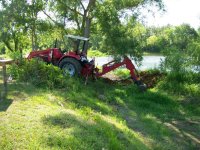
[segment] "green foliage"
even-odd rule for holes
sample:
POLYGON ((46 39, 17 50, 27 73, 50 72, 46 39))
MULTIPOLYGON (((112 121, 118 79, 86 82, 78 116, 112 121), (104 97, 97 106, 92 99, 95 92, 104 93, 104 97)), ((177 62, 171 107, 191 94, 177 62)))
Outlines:
POLYGON ((188 68, 187 68, 189 64, 187 63, 189 63, 188 56, 186 53, 181 53, 180 50, 175 47, 171 48, 170 48, 166 51, 165 52, 164 56, 166 56, 164 61, 163 61, 161 65, 162 69, 169 70, 173 72, 184 73, 186 73, 188 68))
POLYGON ((159 36, 153 35, 151 36, 146 39, 147 44, 146 42, 146 44, 143 49, 143 50, 147 52, 151 52, 152 54, 152 52, 155 53, 161 52, 163 49, 164 45, 163 45, 165 41, 164 41, 165 39, 159 36))
POLYGON ((147 29, 147 38, 146 40, 147 44, 144 48, 145 51, 158 51, 162 52, 165 58, 161 64, 161 70, 167 72, 167 77, 161 82, 159 87, 157 88, 172 92, 173 93, 182 95, 199 96, 199 83, 200 83, 198 78, 200 78, 199 73, 200 69, 199 68, 200 57, 199 40, 199 36, 197 32, 193 28, 186 24, 174 27, 172 26, 168 26, 160 28, 151 28, 147 29))
POLYGON ((162 65, 167 70, 169 70, 176 73, 182 73, 184 74, 188 72, 189 71, 193 70, 194 66, 194 62, 199 59, 199 55, 197 54, 199 51, 197 42, 194 42, 199 38, 197 33, 193 28, 188 25, 183 24, 183 25, 176 27, 173 32, 170 32, 170 34, 168 37, 168 43, 163 52, 165 59, 162 65), (190 54, 194 53, 193 54, 193 55, 190 54))
POLYGON ((23 82, 29 82, 36 86, 41 87, 53 89, 51 88, 61 88, 66 86, 67 84, 67 82, 66 77, 64 77, 61 70, 57 67, 50 64, 47 65, 47 64, 42 61, 34 59, 33 60, 27 61, 23 61, 18 64, 15 64, 13 65, 9 68, 10 72, 14 79, 16 79, 23 82))
POLYGON ((86 54, 90 57, 98 57, 109 56, 107 54, 97 50, 94 50, 90 49, 89 51, 88 49, 88 54, 86 54))
POLYGON ((200 78, 199 73, 199 62, 196 61, 199 59, 199 55, 198 42, 199 37, 196 31, 191 27, 189 25, 183 24, 183 25, 175 27, 176 28, 170 28, 166 29, 163 36, 167 42, 165 47, 163 51, 164 57, 165 55, 165 60, 162 62, 161 67, 168 71, 168 75, 167 75, 166 79, 161 82, 159 88, 169 91, 173 93, 184 95, 197 96, 197 98, 200 94, 199 93, 199 87, 200 83, 199 78, 200 78))
POLYGON ((1 39, 4 43, 7 48, 11 51, 15 51, 19 50, 20 47, 24 49, 23 44, 24 43, 26 42, 22 40, 22 37, 25 35, 26 29, 25 15, 24 14, 26 9, 25 8, 25 4, 23 1, 15 0, 11 2, 2 0, 2 7, 5 9, 1 9, 0 12, 0 18, 1 22, 0 26, 1 30, 0 37, 1 39), (9 15, 12 14, 14 15, 9 15))
POLYGON ((102 35, 102 40, 100 49, 107 52, 108 53, 116 56, 119 55, 121 56, 126 55, 131 55, 129 56, 134 57, 138 60, 141 60, 142 51, 141 50, 141 45, 138 43, 143 40, 141 40, 141 36, 144 29, 140 26, 142 25, 136 23, 135 19, 131 20, 127 25, 123 25, 120 20, 118 15, 118 11, 117 9, 112 2, 108 2, 98 7, 97 16, 100 28, 99 33, 100 31, 100 35, 102 35), (110 9, 107 9, 108 4, 110 9))
POLYGON ((127 29, 134 26, 137 17, 132 8, 154 4, 158 4, 156 6, 160 7, 162 3, 162 0, 135 0, 137 1, 127 0, 120 1, 112 0, 100 1, 90 0, 86 1, 80 0, 73 1, 65 0, 61 0, 57 1, 51 0, 46 1, 42 0, 26 1, 26 2, 18 0, 2 0, 1 4, 4 9, 0 9, 0 18, 2 22, 0 26, 2 30, 0 33, 1 38, 8 50, 13 51, 26 51, 32 49, 43 49, 51 46, 55 37, 62 40, 62 34, 68 33, 68 28, 71 33, 89 37, 90 33, 95 36, 91 42, 95 44, 91 49, 97 49, 115 55, 123 55, 128 54, 138 60, 141 60, 141 42, 141 32, 137 29, 127 29), (131 12, 134 17, 132 24, 126 25, 127 21, 123 22, 122 20, 128 20, 125 16, 127 9, 131 12), (76 28, 69 28, 65 22, 71 22, 76 24, 76 28), (48 18, 42 21, 39 17, 40 12, 43 12, 48 18), (48 12, 52 12, 55 16, 47 13, 48 12), (100 39, 100 41, 96 41, 96 39, 100 39))
POLYGON ((172 73, 168 73, 168 74, 165 79, 164 79, 159 83, 158 88, 163 90, 168 91, 174 94, 184 95, 187 96, 196 97, 200 97, 200 90, 199 92, 200 84, 200 75, 199 73, 189 72, 185 73, 171 72, 172 73))
POLYGON ((22 55, 24 55, 19 51, 12 51, 14 52, 7 50, 7 52, 6 52, 9 57, 14 60, 21 60, 22 59, 22 55))
POLYGON ((192 41, 193 42, 189 43, 187 49, 188 47, 188 56, 189 54, 192 59, 191 60, 191 64, 195 66, 196 66, 196 71, 199 72, 200 72, 199 65, 200 67, 200 38, 199 36, 198 40, 192 41))
POLYGON ((1 41, 0 44, 0 54, 5 54, 6 50, 6 49, 3 43, 1 41))
MULTIPOLYGON (((44 23, 43 25, 45 26, 41 27, 40 35, 38 35, 38 39, 40 42, 38 44, 38 48, 41 49, 51 48, 55 46, 55 42, 57 38, 57 41, 63 41, 63 35, 64 37, 63 30, 59 28, 57 28, 54 26, 49 25, 49 27, 47 24, 47 27, 44 23), (43 28, 46 28, 44 31, 43 28)), ((60 47, 60 46, 57 42, 57 47, 64 49, 64 47, 60 47)))
POLYGON ((118 70, 114 70, 114 74, 123 79, 128 79, 126 78, 130 77, 130 71, 126 69, 116 69, 118 70))
POLYGON ((184 52, 184 50, 187 50, 187 47, 189 43, 193 40, 196 40, 198 37, 198 33, 195 31, 196 30, 189 25, 187 24, 183 24, 174 28, 176 29, 174 30, 172 40, 171 38, 172 42, 173 46, 174 46, 181 51, 184 52))

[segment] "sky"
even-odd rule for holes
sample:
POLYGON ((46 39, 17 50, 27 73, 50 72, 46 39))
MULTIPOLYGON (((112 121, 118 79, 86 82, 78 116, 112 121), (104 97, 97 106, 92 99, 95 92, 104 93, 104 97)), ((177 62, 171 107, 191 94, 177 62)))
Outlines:
POLYGON ((199 27, 200 27, 200 0, 163 0, 165 5, 165 8, 166 12, 162 12, 156 11, 154 15, 154 17, 152 14, 145 12, 144 11, 144 15, 147 17, 144 19, 145 24, 150 26, 154 25, 155 26, 161 26, 169 24, 174 25, 179 25, 183 23, 187 23, 189 24, 196 29, 199 27))

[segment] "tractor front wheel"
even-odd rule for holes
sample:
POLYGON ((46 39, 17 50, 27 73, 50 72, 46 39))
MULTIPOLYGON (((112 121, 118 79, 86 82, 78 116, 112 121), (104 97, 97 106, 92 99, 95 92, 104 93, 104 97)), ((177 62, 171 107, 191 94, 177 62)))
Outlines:
POLYGON ((65 58, 60 62, 59 66, 63 71, 64 75, 69 75, 71 77, 76 75, 80 75, 82 67, 79 61, 73 58, 65 58))

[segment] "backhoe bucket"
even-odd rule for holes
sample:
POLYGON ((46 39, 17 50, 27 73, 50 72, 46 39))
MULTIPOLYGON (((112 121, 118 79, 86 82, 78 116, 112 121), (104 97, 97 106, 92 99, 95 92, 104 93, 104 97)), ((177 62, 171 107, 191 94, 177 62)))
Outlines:
POLYGON ((135 82, 135 83, 138 87, 140 90, 140 91, 145 92, 147 89, 147 85, 145 84, 140 80, 136 81, 135 82))

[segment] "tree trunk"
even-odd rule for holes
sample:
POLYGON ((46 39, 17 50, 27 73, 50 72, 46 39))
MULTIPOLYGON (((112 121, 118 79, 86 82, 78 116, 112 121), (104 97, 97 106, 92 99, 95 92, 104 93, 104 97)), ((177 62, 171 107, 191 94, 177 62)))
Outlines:
POLYGON ((23 58, 23 52, 22 48, 19 48, 20 52, 20 62, 23 58))
POLYGON ((32 51, 35 50, 36 50, 37 46, 37 38, 36 35, 37 37, 36 32, 36 26, 35 28, 36 24, 35 26, 35 20, 32 27, 32 40, 31 38, 32 42, 32 51))
POLYGON ((32 46, 32 51, 34 51, 34 40, 33 27, 32 30, 31 38, 32 46))
MULTIPOLYGON (((90 33, 91 21, 92 19, 88 17, 86 17, 85 24, 84 33, 84 37, 89 38, 90 37, 90 33)), ((87 54, 87 50, 89 45, 89 41, 85 41, 87 42, 85 43, 83 52, 87 54)))
POLYGON ((13 49, 10 44, 9 41, 3 40, 2 40, 8 49, 12 52, 13 52, 13 49))
POLYGON ((36 5, 36 1, 34 0, 33 2, 32 19, 33 19, 32 22, 32 50, 36 50, 37 48, 37 42, 36 31, 36 27, 37 13, 35 5, 36 5))
POLYGON ((2 95, 3 100, 6 98, 7 94, 7 83, 6 70, 6 65, 7 64, 3 65, 3 87, 4 89, 2 95))

